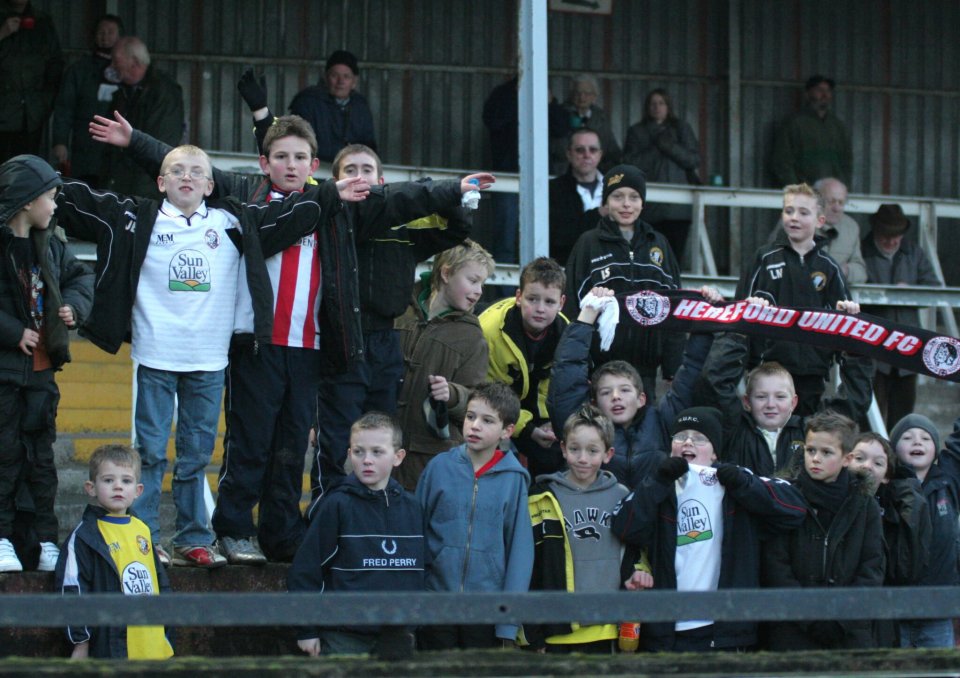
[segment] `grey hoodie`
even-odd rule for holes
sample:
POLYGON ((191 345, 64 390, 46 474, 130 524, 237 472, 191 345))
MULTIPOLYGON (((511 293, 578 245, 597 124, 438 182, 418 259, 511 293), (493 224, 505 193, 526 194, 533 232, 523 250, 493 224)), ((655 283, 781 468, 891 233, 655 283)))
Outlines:
POLYGON ((582 489, 571 481, 567 471, 538 476, 538 483, 545 483, 556 498, 562 510, 564 524, 574 563, 574 590, 578 592, 606 592, 620 590, 620 569, 623 550, 620 540, 610 532, 613 511, 619 501, 630 492, 626 487, 618 483, 616 477, 609 471, 601 470, 595 482, 588 488, 582 489))

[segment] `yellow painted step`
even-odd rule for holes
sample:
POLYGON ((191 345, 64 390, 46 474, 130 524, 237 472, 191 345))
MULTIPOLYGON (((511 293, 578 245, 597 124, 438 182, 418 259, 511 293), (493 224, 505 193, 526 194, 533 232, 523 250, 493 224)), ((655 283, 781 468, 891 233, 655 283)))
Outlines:
POLYGON ((131 426, 130 409, 105 409, 60 407, 57 416, 57 429, 62 434, 74 432, 88 432, 128 430, 131 426))
POLYGON ((130 364, 131 360, 130 353, 130 344, 123 343, 117 354, 111 354, 101 349, 92 343, 82 338, 77 337, 70 341, 70 348, 72 362, 109 362, 119 364, 130 364))
POLYGON ((116 409, 125 409, 129 412, 132 400, 132 389, 129 381, 119 383, 87 382, 76 380, 63 380, 59 385, 61 396, 61 408, 116 409))
MULTIPOLYGON (((119 437, 114 438, 108 437, 92 437, 88 438, 75 438, 73 458, 75 462, 84 463, 88 462, 94 450, 98 447, 105 444, 129 444, 131 439, 119 437)), ((221 465, 223 458, 223 437, 218 435, 212 456, 211 463, 221 465)), ((175 441, 172 434, 167 446, 167 459, 171 464, 175 459, 175 441)))
POLYGON ((89 383, 93 382, 123 385, 130 391, 132 383, 132 367, 130 363, 122 364, 86 362, 75 362, 64 365, 64 370, 56 374, 56 382, 61 385, 71 382, 89 383))

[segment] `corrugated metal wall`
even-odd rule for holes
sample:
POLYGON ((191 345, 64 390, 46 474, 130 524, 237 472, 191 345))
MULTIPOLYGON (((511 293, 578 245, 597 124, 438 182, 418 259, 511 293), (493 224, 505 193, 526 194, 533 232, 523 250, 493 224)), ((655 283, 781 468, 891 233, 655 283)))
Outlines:
MULTIPOLYGON (((836 78, 835 109, 852 130, 855 160, 853 191, 956 197, 960 178, 960 62, 956 37, 960 24, 960 3, 950 0, 905 3, 892 0, 731 0, 739 18, 741 123, 732 135, 728 127, 729 2, 704 0, 613 0, 613 14, 605 17, 552 11, 549 17, 550 83, 554 95, 565 95, 568 75, 587 70, 601 78, 602 100, 622 144, 627 126, 640 119, 643 99, 650 89, 663 86, 672 93, 679 114, 693 126, 701 142, 703 176, 720 175, 732 185, 769 186, 766 159, 775 125, 802 101, 801 83, 815 71, 836 78), (739 144, 742 166, 728 167, 731 138, 739 144)), ((516 0, 480 3, 415 0, 168 0, 77 1, 35 0, 34 4, 54 14, 65 49, 84 52, 97 13, 114 5, 131 32, 144 38, 160 66, 174 74, 185 90, 190 140, 213 149, 254 151, 247 114, 234 85, 245 65, 253 64, 267 75, 270 105, 281 112, 298 90, 319 80, 325 55, 341 47, 357 53, 363 67, 360 89, 371 101, 382 156, 386 162, 427 166, 482 167, 490 156, 480 115, 486 94, 511 74, 516 48, 516 0)), ((776 215, 744 213, 743 248, 751 250, 776 215)), ((724 246, 726 214, 711 213, 717 245, 724 246)))

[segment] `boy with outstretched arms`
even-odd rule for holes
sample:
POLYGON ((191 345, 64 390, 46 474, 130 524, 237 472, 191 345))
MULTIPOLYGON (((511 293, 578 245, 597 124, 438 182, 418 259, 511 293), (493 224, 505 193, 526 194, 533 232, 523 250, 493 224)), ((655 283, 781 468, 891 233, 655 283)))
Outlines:
MULTIPOLYGON (((303 535, 304 527, 299 507, 303 468, 301 450, 316 419, 316 395, 322 373, 341 371, 363 362, 365 350, 358 309, 357 252, 353 245, 393 225, 428 214, 443 206, 458 206, 463 185, 473 188, 468 179, 479 179, 481 189, 487 187, 490 175, 472 175, 461 182, 410 182, 377 188, 368 204, 342 211, 321 222, 321 227, 265 261, 271 288, 248 292, 242 287, 237 306, 237 324, 228 378, 226 456, 221 472, 217 507, 212 521, 223 552, 232 563, 261 564, 267 560, 290 561, 303 535), (254 304, 270 305, 271 329, 268 340, 251 335, 254 304), (259 502, 259 526, 253 523, 253 508, 259 502)), ((265 131, 260 166, 266 177, 214 171, 219 194, 237 196, 264 204, 301 191, 313 181, 310 174, 318 168, 315 136, 307 123, 297 116, 283 116, 265 131)), ((147 167, 166 146, 131 128, 119 115, 114 122, 99 117, 90 130, 107 142, 127 146, 147 167)), ((345 431, 356 416, 341 422, 345 431)))
POLYGON ((214 533, 208 528, 204 500, 205 468, 210 460, 216 436, 229 344, 233 334, 239 286, 255 290, 252 326, 259 340, 270 341, 273 314, 269 302, 270 281, 265 260, 316 230, 316 224, 341 208, 341 200, 363 200, 369 189, 360 178, 345 180, 338 186, 331 181, 263 205, 242 205, 235 198, 208 204, 204 201, 214 190, 209 157, 196 146, 181 146, 169 152, 161 163, 158 187, 168 197, 162 202, 95 192, 81 182, 66 181, 58 200, 64 226, 74 236, 97 243, 97 286, 91 318, 80 331, 103 349, 114 353, 129 333, 132 338, 131 356, 138 362, 135 434, 143 465, 144 491, 135 508, 159 541, 159 501, 175 399, 178 407, 177 452, 173 482, 174 501, 177 507, 176 564, 215 568, 227 562, 213 547, 214 533), (239 278, 241 252, 245 259, 245 279, 239 278))
MULTIPOLYGON (((783 208, 781 218, 785 238, 772 245, 764 246, 757 251, 753 265, 745 268, 735 298, 761 297, 776 306, 839 310, 854 314, 859 313, 859 304, 852 301, 839 265, 821 249, 826 239, 816 231, 825 221, 823 197, 806 183, 786 186, 783 190, 783 208)), ((753 338, 749 368, 763 361, 777 361, 792 374, 799 399, 797 413, 803 416, 812 414, 818 409, 825 386, 825 381, 832 359, 831 351, 810 345, 784 341, 776 342, 753 338)))
MULTIPOLYGON (((56 566, 55 585, 63 594, 83 595, 92 594, 156 595, 171 589, 147 525, 129 513, 130 507, 144 490, 140 480, 140 455, 125 445, 103 445, 94 450, 89 463, 89 478, 84 484, 84 491, 96 502, 86 507, 81 521, 65 542, 56 566)), ((73 645, 72 658, 165 659, 174 655, 163 626, 96 627, 69 626, 66 634, 73 645)))
MULTIPOLYGON (((615 428, 614 455, 605 468, 613 473, 620 483, 633 488, 637 479, 633 477, 639 457, 646 453, 669 448, 668 426, 678 412, 692 405, 693 388, 714 337, 710 334, 692 333, 686 343, 681 366, 666 395, 653 406, 648 406, 640 376, 630 363, 618 360, 602 364, 590 374, 591 359, 590 350, 595 324, 600 313, 599 306, 582 304, 579 317, 566 328, 556 350, 547 404, 555 430, 559 430, 568 417, 586 402, 593 402, 613 423, 615 428)), ((718 302, 723 299, 714 288, 705 287, 700 292, 709 300, 718 302)), ((590 293, 599 298, 613 296, 612 290, 596 286, 590 293)))
POLYGON ((528 470, 533 478, 543 473, 550 473, 562 469, 563 461, 557 437, 553 430, 546 404, 554 352, 568 320, 559 312, 564 303, 565 274, 563 268, 552 259, 541 257, 526 265, 520 274, 520 284, 515 297, 504 299, 490 306, 478 317, 489 349, 488 381, 502 381, 511 386, 521 402, 521 413, 513 435, 513 443, 526 459, 528 470))
MULTIPOLYGON (((320 504, 289 570, 287 582, 288 591, 344 592, 349 591, 416 591, 424 589, 424 556, 423 517, 419 503, 391 477, 392 470, 403 462, 405 453, 401 446, 401 431, 393 418, 383 413, 369 412, 358 419, 351 428, 349 455, 353 473, 329 492, 320 504)), ((381 630, 377 627, 344 627, 333 629, 305 628, 299 632, 298 647, 309 655, 366 653, 375 649, 381 630)))
MULTIPOLYGON (((760 475, 770 476, 790 466, 802 453, 805 431, 803 418, 795 414, 798 398, 791 373, 778 362, 766 361, 748 371, 745 378, 745 395, 738 396, 737 388, 749 357, 749 338, 739 333, 725 333, 716 338, 710 350, 694 396, 696 404, 711 404, 722 411, 725 445, 719 456, 722 461, 745 467, 760 475)), ((841 364, 841 386, 836 397, 822 404, 822 409, 831 409, 856 417, 868 408, 872 394, 871 381, 873 361, 864 357, 844 354, 841 364)), ((766 299, 754 297, 746 301, 765 306, 770 304, 766 299)))
MULTIPOLYGON (((717 464, 717 450, 722 449, 722 429, 719 410, 708 407, 695 407, 680 412, 670 425, 670 456, 647 454, 642 463, 652 469, 616 509, 611 529, 626 543, 645 549, 650 559, 654 588, 697 591, 759 587, 761 541, 769 535, 798 528, 806 515, 799 492, 786 482, 761 477, 733 464, 717 464)), ((641 646, 650 651, 700 651, 746 649, 758 642, 755 622, 716 622, 712 620, 679 620, 675 622, 643 624, 641 646)))
POLYGON ((0 572, 20 572, 25 566, 52 572, 57 560, 58 520, 54 509, 58 480, 53 445, 56 438, 56 417, 59 391, 53 374, 70 360, 68 330, 83 322, 90 312, 94 281, 92 273, 69 252, 64 235, 56 229, 55 198, 62 180, 47 162, 35 155, 17 155, 0 165, 0 349, 0 572), (19 510, 27 503, 33 503, 33 525, 39 544, 39 556, 26 544, 15 544, 19 510), (28 496, 31 502, 20 502, 28 496))
MULTIPOLYGON (((461 207, 449 207, 409 223, 391 225, 388 231, 358 242, 356 248, 361 323, 366 360, 354 362, 344 373, 322 375, 317 402, 317 448, 311 470, 311 487, 314 500, 343 476, 350 422, 366 411, 377 410, 394 414, 404 369, 399 333, 394 329, 394 321, 404 314, 412 296, 418 263, 463 242, 471 230, 469 211, 461 207)), ((372 185, 382 185, 384 181, 381 159, 369 147, 353 143, 340 150, 333 162, 333 176, 337 179, 359 175, 372 185)))
MULTIPOLYGON (((488 383, 477 388, 467 398, 463 426, 464 443, 434 457, 427 466, 417 486, 416 494, 424 514, 428 563, 426 586, 427 591, 477 592, 526 592, 529 586, 533 560, 533 542, 527 492, 530 477, 514 455, 500 448, 510 436, 519 415, 520 403, 513 391, 503 383, 488 383)), ((492 647, 510 644, 517 638, 518 625, 501 623, 495 627, 451 625, 421 628, 419 638, 420 648, 427 650, 492 647)))
MULTIPOLYGON (((563 429, 561 445, 567 470, 538 476, 529 491, 529 509, 534 532, 534 562, 530 590, 560 590, 592 593, 616 591, 625 586, 632 589, 647 588, 653 585, 648 571, 641 581, 634 582, 633 559, 625 557, 624 548, 611 530, 612 513, 620 500, 630 492, 610 472, 600 469, 613 455, 613 424, 593 405, 585 405, 569 417, 563 429)), ((611 653, 618 634, 617 624, 584 625, 569 623, 548 625, 524 624, 523 631, 525 639, 533 649, 554 652, 578 651, 611 653)))
MULTIPOLYGON (((857 431, 856 424, 849 418, 831 411, 825 411, 808 418, 802 467, 794 470, 793 484, 802 494, 802 504, 807 508, 805 520, 797 531, 775 536, 767 542, 763 555, 763 586, 773 588, 816 587, 863 587, 882 586, 884 577, 884 549, 880 510, 867 483, 859 476, 848 472, 849 456, 857 431)), ((875 643, 870 620, 819 620, 813 621, 770 623, 767 630, 767 650, 793 650, 874 647, 875 643)))

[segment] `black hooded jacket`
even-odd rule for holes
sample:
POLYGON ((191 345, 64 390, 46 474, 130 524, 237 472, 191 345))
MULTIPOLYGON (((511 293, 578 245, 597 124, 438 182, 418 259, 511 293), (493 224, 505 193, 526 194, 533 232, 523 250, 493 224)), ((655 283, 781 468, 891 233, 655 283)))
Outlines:
MULTIPOLYGON (((10 251, 15 235, 7 224, 25 205, 52 188, 60 187, 61 179, 50 165, 37 156, 23 155, 13 158, 0 166, 0 382, 24 385, 33 366, 33 358, 21 351, 18 345, 31 322, 27 299, 10 251)), ((56 310, 65 304, 73 307, 76 323, 81 324, 90 313, 93 294, 93 274, 68 251, 63 233, 56 228, 56 220, 52 219, 45 229, 32 228, 30 234, 44 286, 44 304, 43 333, 45 348, 55 369, 70 361, 68 330, 56 310)))

